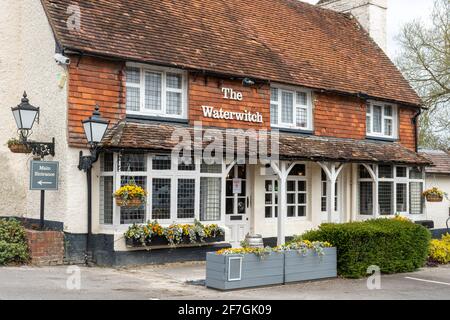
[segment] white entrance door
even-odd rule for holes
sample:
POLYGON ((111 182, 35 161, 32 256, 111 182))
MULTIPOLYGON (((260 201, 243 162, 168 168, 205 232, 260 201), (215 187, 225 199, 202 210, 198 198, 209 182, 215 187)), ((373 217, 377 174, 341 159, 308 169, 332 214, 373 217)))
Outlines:
POLYGON ((228 175, 226 181, 226 224, 230 231, 230 244, 234 247, 240 246, 240 242, 245 239, 246 234, 249 232, 249 221, 250 203, 248 193, 249 195, 249 186, 247 172, 247 167, 244 165, 235 165, 228 175))

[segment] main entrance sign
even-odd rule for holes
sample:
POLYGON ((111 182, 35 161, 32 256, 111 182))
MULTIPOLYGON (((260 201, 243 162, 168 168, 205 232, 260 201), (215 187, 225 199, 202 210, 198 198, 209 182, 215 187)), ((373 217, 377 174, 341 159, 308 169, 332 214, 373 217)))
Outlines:
POLYGON ((30 178, 30 190, 58 190, 59 166, 59 162, 49 161, 31 161, 30 178))

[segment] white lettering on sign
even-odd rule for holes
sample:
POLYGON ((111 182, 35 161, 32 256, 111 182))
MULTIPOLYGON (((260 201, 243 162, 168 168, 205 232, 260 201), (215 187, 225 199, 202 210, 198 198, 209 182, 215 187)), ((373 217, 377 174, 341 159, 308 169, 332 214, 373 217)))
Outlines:
POLYGON ((246 110, 243 112, 239 112, 225 111, 221 108, 217 110, 215 107, 207 106, 202 106, 203 112, 204 117, 216 119, 234 120, 246 122, 263 123, 263 115, 259 112, 254 113, 246 110))
POLYGON ((223 95, 224 99, 227 99, 241 101, 243 100, 243 94, 240 92, 234 91, 233 89, 229 88, 222 88, 223 95))

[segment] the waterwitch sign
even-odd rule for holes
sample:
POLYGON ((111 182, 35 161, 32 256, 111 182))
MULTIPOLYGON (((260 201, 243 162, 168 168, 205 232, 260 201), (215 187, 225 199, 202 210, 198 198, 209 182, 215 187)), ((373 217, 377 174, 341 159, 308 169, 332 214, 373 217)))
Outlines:
POLYGON ((31 161, 30 176, 30 190, 58 190, 59 166, 59 162, 49 161, 31 161))

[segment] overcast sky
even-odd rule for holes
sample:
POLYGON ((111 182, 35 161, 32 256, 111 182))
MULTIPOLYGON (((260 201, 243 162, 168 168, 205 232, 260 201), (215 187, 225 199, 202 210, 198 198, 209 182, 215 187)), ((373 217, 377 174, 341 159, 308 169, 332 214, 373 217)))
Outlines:
MULTIPOLYGON (((421 19, 425 21, 429 18, 433 5, 434 0, 388 0, 388 53, 392 60, 398 51, 398 47, 396 43, 395 38, 404 24, 415 19, 421 19)), ((318 0, 302 0, 302 1, 314 4, 318 2, 318 0)))

